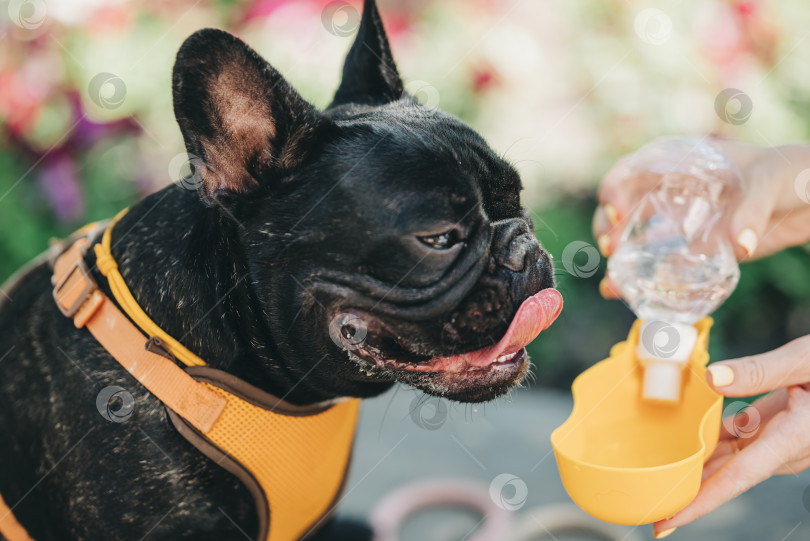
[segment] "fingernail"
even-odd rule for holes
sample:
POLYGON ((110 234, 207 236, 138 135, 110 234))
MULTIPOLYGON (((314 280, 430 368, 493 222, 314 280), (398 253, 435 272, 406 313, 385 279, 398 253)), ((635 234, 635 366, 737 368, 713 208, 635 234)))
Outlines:
POLYGON ((654 533, 654 538, 657 539, 662 539, 672 534, 677 528, 670 528, 672 529, 665 530, 658 533, 654 533))
POLYGON ((734 380, 734 371, 728 366, 720 364, 715 365, 710 365, 707 370, 711 376, 711 384, 715 387, 724 387, 730 385, 734 380))
POLYGON ((738 236, 737 240, 738 244, 744 248, 748 256, 752 256, 756 249, 758 242, 758 236, 751 228, 747 228, 742 230, 738 236))
POLYGON ((600 281, 599 286, 599 292, 602 297, 607 298, 605 299, 610 298, 610 290, 607 284, 607 278, 604 278, 600 281))
POLYGON ((603 208, 606 216, 611 226, 616 226, 619 222, 618 215, 616 210, 614 206, 610 204, 605 204, 603 208))
POLYGON ((609 253, 610 245, 610 237, 605 234, 601 234, 597 240, 599 249, 603 257, 608 257, 609 253))

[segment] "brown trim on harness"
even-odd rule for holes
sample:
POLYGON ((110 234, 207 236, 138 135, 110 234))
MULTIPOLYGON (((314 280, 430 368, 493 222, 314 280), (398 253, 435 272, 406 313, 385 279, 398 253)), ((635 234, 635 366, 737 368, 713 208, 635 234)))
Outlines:
MULTIPOLYGON (((179 416, 167 407, 166 412, 175 429, 191 444, 198 450, 218 465, 238 478, 248 489, 254 499, 259 520, 259 528, 256 540, 266 540, 269 531, 270 515, 270 507, 266 495, 255 477, 238 462, 211 442, 179 416)), ((310 525, 305 534, 301 537, 301 541, 308 539, 318 531, 335 512, 345 488, 353 455, 353 448, 346 463, 340 486, 329 506, 328 512, 321 516, 317 521, 310 525)))
POLYGON ((302 406, 292 404, 252 385, 227 372, 206 366, 193 366, 186 368, 186 372, 196 380, 210 383, 260 408, 288 416, 300 417, 314 415, 327 410, 335 403, 331 401, 302 406))
POLYGON ((246 468, 208 440, 198 431, 173 411, 169 408, 165 408, 169 418, 175 428, 185 439, 206 456, 218 465, 238 478, 248 489, 254 500, 259 520, 259 528, 256 540, 266 540, 269 532, 270 512, 268 500, 260 484, 256 479, 246 468))
MULTIPOLYGON (((259 529, 256 540, 267 540, 270 521, 270 506, 266 495, 261 485, 249 470, 216 445, 169 408, 165 408, 173 425, 184 438, 207 457, 235 476, 247 487, 254 499, 259 520, 259 529)), ((224 371, 206 366, 187 367, 186 372, 198 381, 212 384, 258 407, 288 416, 299 417, 314 415, 328 410, 333 404, 329 402, 302 406, 291 404, 224 371)), ((301 539, 307 539, 312 535, 333 515, 345 487, 353 455, 352 447, 344 469, 340 486, 329 505, 327 512, 310 525, 301 539)))

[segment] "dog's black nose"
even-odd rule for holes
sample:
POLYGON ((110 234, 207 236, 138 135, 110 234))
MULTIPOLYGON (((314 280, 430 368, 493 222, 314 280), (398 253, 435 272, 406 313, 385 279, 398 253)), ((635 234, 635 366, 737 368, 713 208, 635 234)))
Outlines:
POLYGON ((529 228, 525 220, 518 218, 501 221, 493 224, 494 234, 492 249, 493 256, 498 264, 515 272, 521 272, 528 266, 534 265, 541 255, 541 248, 536 238, 529 228))

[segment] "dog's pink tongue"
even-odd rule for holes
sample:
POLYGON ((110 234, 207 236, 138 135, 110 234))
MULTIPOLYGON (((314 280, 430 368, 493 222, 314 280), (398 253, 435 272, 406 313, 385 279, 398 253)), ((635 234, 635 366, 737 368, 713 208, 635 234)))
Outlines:
POLYGON ((525 300, 521 305, 506 332, 499 342, 486 348, 458 355, 436 359, 431 364, 438 368, 446 370, 461 370, 467 366, 484 367, 493 363, 498 357, 519 351, 533 340, 554 322, 562 310, 563 304, 562 296, 556 289, 548 288, 541 291, 525 300))

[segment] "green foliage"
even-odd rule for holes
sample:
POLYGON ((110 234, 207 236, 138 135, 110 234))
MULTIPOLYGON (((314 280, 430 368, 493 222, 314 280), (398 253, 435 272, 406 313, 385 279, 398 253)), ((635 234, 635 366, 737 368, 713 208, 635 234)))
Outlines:
POLYGON ((86 210, 83 219, 70 223, 62 223, 56 220, 50 207, 45 202, 38 179, 33 168, 13 151, 0 148, 0 229, 3 233, 0 245, 0 283, 26 262, 47 249, 50 239, 65 237, 86 223, 111 217, 119 211, 140 198, 133 177, 138 171, 135 162, 138 155, 133 152, 134 140, 124 141, 110 140, 97 145, 93 152, 81 156, 78 168, 82 178, 82 193, 86 210), (129 162, 128 166, 122 167, 122 162, 129 162))
MULTIPOLYGON (((534 365, 538 383, 566 388, 580 372, 589 366, 607 357, 611 346, 625 338, 634 319, 632 312, 621 301, 607 301, 599 295, 598 286, 606 267, 606 260, 601 259, 599 269, 590 276, 578 277, 567 271, 562 261, 562 255, 566 246, 575 241, 584 241, 594 245, 591 232, 591 219, 597 203, 591 194, 585 193, 563 198, 552 206, 536 210, 532 214, 538 239, 555 258, 555 275, 558 289, 564 297, 564 309, 559 319, 527 348, 534 365)), ((574 259, 573 263, 581 267, 587 255, 584 249, 574 259)), ((588 251, 595 253, 594 246, 588 251)))
POLYGON ((22 264, 47 248, 48 239, 57 233, 56 225, 49 210, 42 204, 36 185, 35 178, 28 169, 31 166, 10 152, 0 151, 0 203, 2 207, 0 214, 0 229, 3 233, 3 242, 0 242, 0 283, 22 264))

